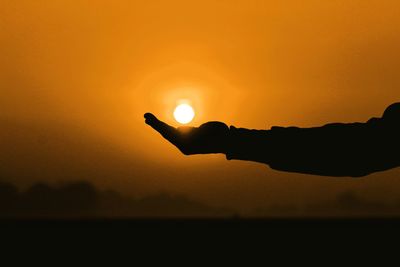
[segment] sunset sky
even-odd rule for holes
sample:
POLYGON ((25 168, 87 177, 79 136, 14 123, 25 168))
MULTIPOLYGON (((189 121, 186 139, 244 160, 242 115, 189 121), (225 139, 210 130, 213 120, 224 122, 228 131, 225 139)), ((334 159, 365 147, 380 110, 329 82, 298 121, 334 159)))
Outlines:
POLYGON ((110 188, 122 193, 143 196, 160 192, 181 194, 210 205, 230 208, 248 216, 267 206, 314 205, 331 201, 344 192, 353 192, 366 201, 392 203, 400 201, 400 168, 360 178, 334 178, 273 171, 268 166, 252 162, 227 161, 223 155, 184 156, 144 123, 143 113, 151 112, 172 125, 179 126, 173 119, 173 110, 179 99, 190 99, 197 115, 190 125, 195 126, 214 119, 239 127, 268 130, 273 125, 308 127, 334 122, 363 122, 372 117, 380 117, 387 105, 400 101, 400 2, 395 0, 276 1, 262 0, 204 0, 200 1, 166 0, 131 1, 79 0, 0 0, 0 180, 14 183, 23 188, 40 181, 51 183, 80 180, 88 181, 101 188, 110 188))

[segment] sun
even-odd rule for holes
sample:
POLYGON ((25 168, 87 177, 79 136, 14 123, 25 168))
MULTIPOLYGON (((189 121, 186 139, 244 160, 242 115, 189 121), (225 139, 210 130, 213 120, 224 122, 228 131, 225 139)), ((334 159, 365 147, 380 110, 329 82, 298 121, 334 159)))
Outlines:
POLYGON ((182 124, 186 124, 191 122, 193 119, 195 115, 194 109, 188 104, 179 104, 175 109, 173 114, 176 121, 182 124))

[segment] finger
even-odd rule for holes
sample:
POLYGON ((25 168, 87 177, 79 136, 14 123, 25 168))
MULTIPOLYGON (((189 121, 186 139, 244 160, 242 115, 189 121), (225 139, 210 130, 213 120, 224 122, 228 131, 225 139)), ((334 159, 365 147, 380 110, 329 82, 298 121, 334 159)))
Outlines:
POLYGON ((155 122, 158 121, 157 117, 151 113, 146 113, 144 114, 145 122, 150 125, 155 122))
POLYGON ((158 132, 165 138, 172 143, 176 143, 178 136, 179 133, 177 129, 157 119, 157 117, 150 113, 146 113, 144 116, 145 118, 145 122, 155 130, 158 132))

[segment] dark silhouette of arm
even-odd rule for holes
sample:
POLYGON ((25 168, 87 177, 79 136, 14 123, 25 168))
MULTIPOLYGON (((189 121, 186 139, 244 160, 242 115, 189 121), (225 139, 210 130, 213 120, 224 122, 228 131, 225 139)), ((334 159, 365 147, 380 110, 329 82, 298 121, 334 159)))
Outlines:
POLYGON ((228 129, 226 125, 220 122, 209 122, 197 128, 187 126, 188 132, 168 126, 168 138, 163 131, 157 121, 145 121, 158 131, 168 140, 175 145, 185 154, 225 153, 228 160, 234 159, 254 161, 267 164, 274 169, 284 171, 329 176, 347 176, 358 177, 400 166, 400 156, 398 152, 400 148, 400 103, 396 103, 387 108, 382 118, 373 118, 365 123, 334 123, 325 125, 321 127, 306 128, 290 127, 273 127, 269 130, 251 130, 232 126, 228 129))
POLYGON ((365 123, 334 123, 312 128, 282 127, 273 127, 269 130, 252 130, 230 127, 230 139, 228 149, 226 153, 228 159, 236 159, 247 160, 265 163, 274 169, 284 171, 330 176, 349 176, 358 177, 400 166, 399 144, 400 110, 400 104, 394 104, 388 108, 382 118, 373 118, 365 123))

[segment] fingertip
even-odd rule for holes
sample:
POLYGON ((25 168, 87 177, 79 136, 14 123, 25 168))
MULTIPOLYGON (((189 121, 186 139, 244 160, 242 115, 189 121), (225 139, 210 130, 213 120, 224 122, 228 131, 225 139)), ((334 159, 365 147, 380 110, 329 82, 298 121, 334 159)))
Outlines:
POLYGON ((150 125, 152 125, 160 121, 151 113, 145 113, 144 116, 145 120, 145 124, 146 123, 150 125))
POLYGON ((144 118, 147 119, 157 118, 151 113, 148 112, 144 114, 144 118))

